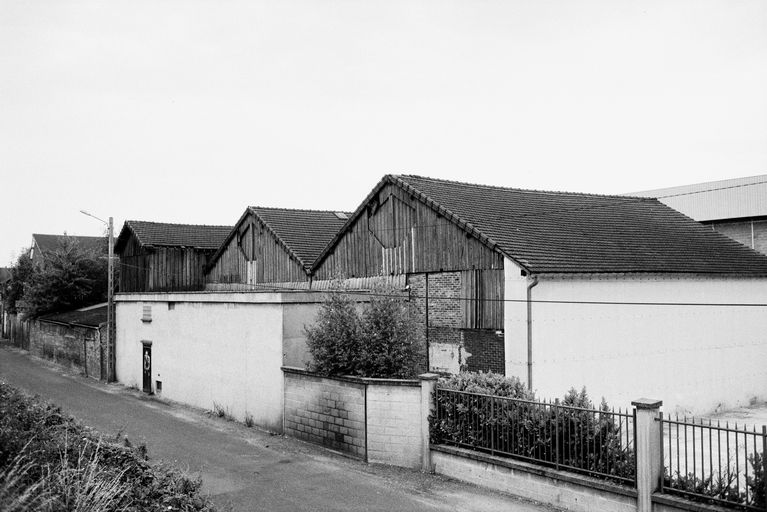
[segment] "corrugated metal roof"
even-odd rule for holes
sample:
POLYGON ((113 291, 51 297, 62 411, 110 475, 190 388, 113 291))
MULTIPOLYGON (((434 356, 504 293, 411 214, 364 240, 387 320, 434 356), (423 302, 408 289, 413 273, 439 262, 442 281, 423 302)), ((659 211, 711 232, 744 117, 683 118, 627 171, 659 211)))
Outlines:
POLYGON ((636 192, 626 195, 657 198, 662 202, 667 205, 699 222, 718 220, 767 216, 767 174, 755 176, 708 182, 659 189, 636 192))

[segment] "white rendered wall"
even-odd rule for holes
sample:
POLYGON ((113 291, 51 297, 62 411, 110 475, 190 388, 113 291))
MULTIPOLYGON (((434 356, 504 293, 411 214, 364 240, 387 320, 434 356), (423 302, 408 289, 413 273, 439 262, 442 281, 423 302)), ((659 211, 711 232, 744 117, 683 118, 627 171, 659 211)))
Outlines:
MULTIPOLYGON (((558 304, 533 303, 533 386, 540 398, 562 397, 569 388, 585 386, 595 403, 604 396, 611 405, 625 407, 634 399, 644 397, 664 400, 664 411, 701 414, 748 403, 752 398, 767 399, 767 307, 736 307, 558 304)), ((621 276, 541 278, 532 294, 533 300, 632 302, 750 303, 767 303, 767 279, 660 275, 643 277, 621 276)), ((526 310, 507 302, 506 331, 507 365, 507 374, 517 375, 526 383, 526 310)), ((507 270, 506 298, 525 298, 525 285, 507 270)))
POLYGON ((152 387, 158 379, 162 382, 162 397, 212 410, 215 403, 227 409, 236 419, 243 421, 246 413, 253 415, 256 424, 274 431, 282 430, 282 366, 283 308, 288 306, 280 303, 279 294, 248 294, 127 294, 119 297, 116 309, 116 366, 118 382, 142 388, 141 350, 143 340, 152 341, 152 387), (142 307, 151 306, 152 322, 142 322, 142 307))

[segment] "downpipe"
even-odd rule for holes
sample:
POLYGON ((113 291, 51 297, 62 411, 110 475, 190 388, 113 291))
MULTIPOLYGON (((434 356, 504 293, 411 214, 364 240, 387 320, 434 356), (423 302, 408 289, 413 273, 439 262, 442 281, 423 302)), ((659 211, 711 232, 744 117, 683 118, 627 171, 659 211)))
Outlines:
POLYGON ((527 314, 527 380, 528 388, 531 392, 533 389, 533 349, 532 326, 532 289, 539 284, 538 276, 532 276, 531 281, 527 286, 526 294, 527 314))

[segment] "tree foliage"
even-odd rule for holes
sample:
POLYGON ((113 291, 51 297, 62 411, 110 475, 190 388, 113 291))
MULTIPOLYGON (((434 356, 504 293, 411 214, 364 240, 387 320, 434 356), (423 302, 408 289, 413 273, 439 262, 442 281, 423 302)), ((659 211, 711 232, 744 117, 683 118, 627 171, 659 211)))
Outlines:
POLYGON ((323 375, 349 375, 379 378, 412 378, 417 372, 418 355, 415 341, 415 327, 410 304, 392 290, 379 291, 376 296, 371 297, 370 302, 360 308, 355 300, 342 293, 331 293, 321 307, 314 324, 306 328, 307 343, 313 359, 309 365, 309 369, 323 375))
POLYGON ((107 276, 108 262, 104 252, 81 246, 75 238, 63 236, 58 248, 46 253, 44 261, 41 265, 35 265, 27 253, 20 256, 16 264, 11 270, 12 277, 6 289, 5 303, 11 313, 22 313, 28 317, 35 317, 45 314, 71 310, 105 301, 107 293, 107 276))
POLYGON ((10 269, 11 277, 2 290, 2 296, 4 308, 10 313, 15 314, 18 312, 17 305, 23 298, 25 288, 30 281, 34 272, 34 266, 31 258, 28 252, 25 251, 20 254, 15 263, 10 269))

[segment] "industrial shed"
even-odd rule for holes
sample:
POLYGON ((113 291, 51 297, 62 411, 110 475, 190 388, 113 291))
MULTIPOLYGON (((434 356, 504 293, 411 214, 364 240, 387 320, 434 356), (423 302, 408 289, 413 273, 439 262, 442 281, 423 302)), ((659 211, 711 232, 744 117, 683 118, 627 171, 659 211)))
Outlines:
POLYGON ((686 185, 633 193, 633 195, 658 198, 662 202, 701 223, 745 245, 767 255, 767 175, 754 176, 686 185))
POLYGON ((253 289, 260 284, 288 284, 292 287, 308 287, 311 279, 310 270, 317 256, 349 218, 347 212, 275 208, 250 206, 245 211, 208 264, 207 288, 213 290, 253 289))
POLYGON ((767 257, 697 223, 655 199, 647 198, 522 190, 408 176, 385 175, 319 257, 313 269, 315 280, 341 275, 351 277, 404 275, 418 309, 431 370, 453 372, 463 369, 500 371, 522 378, 545 399, 563 395, 570 387, 586 386, 593 395, 623 406, 638 396, 663 397, 669 407, 701 412, 767 395, 767 373, 758 362, 767 360, 767 313, 762 305, 767 304, 767 257))
POLYGON ((124 225, 116 241, 115 252, 120 258, 119 277, 119 292, 145 292, 188 291, 203 290, 205 282, 205 266, 231 230, 231 226, 177 224, 129 220, 124 225))

